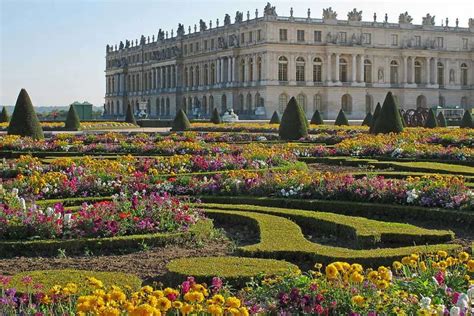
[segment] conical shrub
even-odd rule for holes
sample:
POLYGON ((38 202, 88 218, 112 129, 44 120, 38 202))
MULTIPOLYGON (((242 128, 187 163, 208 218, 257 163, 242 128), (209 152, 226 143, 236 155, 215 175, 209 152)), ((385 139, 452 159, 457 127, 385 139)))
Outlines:
POLYGON ((274 112, 271 118, 269 123, 272 124, 280 124, 281 122, 280 116, 279 115, 277 111, 274 111, 274 112))
POLYGON ((221 124, 222 122, 221 116, 220 116, 218 111, 217 108, 214 108, 210 121, 211 122, 215 124, 221 124))
POLYGON ((401 119, 399 110, 392 93, 388 92, 385 99, 379 116, 375 124, 374 133, 399 133, 403 131, 403 127, 401 119))
POLYGON ((347 118, 343 110, 341 109, 339 112, 334 125, 338 126, 349 125, 349 123, 347 118))
POLYGON ((31 137, 35 139, 43 139, 44 137, 43 131, 37 116, 34 110, 30 97, 25 89, 21 89, 17 99, 15 107, 7 130, 9 135, 15 135, 26 136, 31 137))
POLYGON ((70 105, 70 107, 66 118, 65 125, 65 129, 67 130, 76 131, 80 129, 80 120, 78 115, 73 105, 70 105))
POLYGON ((177 114, 173 122, 172 129, 174 131, 185 131, 191 128, 191 125, 189 120, 185 112, 181 109, 180 109, 177 114))
POLYGON ((441 110, 438 114, 437 119, 439 128, 440 127, 447 127, 448 125, 444 115, 442 111, 441 110))
POLYGON ((10 117, 9 116, 5 106, 4 106, 0 114, 0 123, 4 123, 9 122, 10 117))
POLYGON ((401 109, 399 109, 399 112, 402 124, 403 127, 407 127, 407 124, 404 116, 401 109))
POLYGON ((368 126, 369 128, 372 124, 373 117, 371 112, 368 112, 361 125, 364 126, 368 126))
POLYGON ((431 108, 430 108, 427 119, 425 123, 425 128, 434 128, 438 127, 438 123, 436 118, 435 111, 431 108))
POLYGON ((310 124, 319 125, 323 125, 324 123, 324 122, 322 118, 319 111, 317 110, 316 110, 313 115, 311 119, 310 124))
POLYGON ((297 140, 307 136, 308 134, 308 125, 307 120, 305 114, 303 110, 294 97, 292 97, 288 103, 282 116, 281 121, 279 128, 279 135, 281 139, 286 140, 297 140))
POLYGON ((469 110, 465 110, 463 117, 461 121, 460 127, 463 128, 474 128, 474 126, 472 116, 469 110))
POLYGON ((128 104, 127 107, 126 111, 125 122, 130 123, 132 124, 137 125, 137 122, 134 115, 131 104, 128 104))
POLYGON ((376 120, 377 120, 380 114, 381 108, 380 102, 378 102, 375 109, 373 114, 372 123, 369 129, 369 133, 373 133, 373 131, 375 127, 376 120))

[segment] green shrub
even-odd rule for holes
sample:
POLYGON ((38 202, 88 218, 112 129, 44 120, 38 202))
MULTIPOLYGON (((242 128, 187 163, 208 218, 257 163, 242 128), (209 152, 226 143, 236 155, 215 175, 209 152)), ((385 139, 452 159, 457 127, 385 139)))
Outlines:
POLYGON ((369 133, 373 133, 373 131, 375 127, 375 123, 380 115, 381 109, 381 107, 380 102, 378 102, 374 111, 373 118, 372 117, 372 122, 369 129, 369 133))
POLYGON ((447 122, 444 115, 442 111, 440 111, 437 117, 438 125, 440 127, 448 127, 447 122))
POLYGON ((368 126, 369 128, 372 124, 373 117, 371 112, 368 112, 361 125, 364 126, 368 126))
POLYGON ((271 118, 269 123, 272 124, 280 124, 281 122, 280 117, 277 111, 274 111, 274 112, 271 118))
POLYGON ((338 126, 349 125, 349 123, 343 110, 341 109, 339 112, 334 125, 338 126))
POLYGON ((430 108, 427 119, 425 123, 425 128, 434 128, 438 127, 438 123, 436 117, 435 111, 431 108, 430 108))
POLYGON ((407 124, 405 119, 402 113, 402 112, 401 108, 399 111, 402 124, 403 127, 407 127, 407 124))
POLYGON ((30 97, 25 89, 21 89, 17 99, 13 113, 8 128, 8 134, 12 135, 16 135, 32 137, 34 139, 43 139, 44 137, 43 131, 39 121, 33 107, 30 97))
POLYGON ((297 140, 306 137, 308 134, 308 125, 307 120, 305 114, 303 110, 294 97, 292 97, 288 103, 283 114, 279 128, 279 135, 281 139, 286 140, 297 140))
POLYGON ((388 92, 385 99, 379 116, 376 121, 375 126, 373 133, 399 133, 403 131, 403 127, 401 119, 399 110, 392 93, 388 92))
POLYGON ((125 120, 125 122, 130 123, 136 125, 137 125, 137 123, 133 112, 132 105, 129 103, 127 106, 125 120))
POLYGON ((313 115, 311 119, 310 124, 319 125, 323 125, 324 123, 324 122, 322 118, 319 111, 317 110, 316 110, 313 115))
POLYGON ((217 124, 221 124, 222 122, 221 116, 220 116, 218 111, 217 108, 214 108, 210 121, 212 123, 217 124))
POLYGON ((461 121, 460 127, 463 128, 474 128, 474 124, 473 121, 472 116, 469 110, 465 110, 464 114, 461 121))
POLYGON ((65 123, 65 129, 67 130, 76 131, 80 129, 80 120, 78 115, 73 105, 70 105, 70 106, 65 123))
POLYGON ((183 110, 184 109, 180 109, 177 114, 173 122, 172 129, 174 131, 185 131, 191 128, 191 125, 189 120, 186 114, 183 110))
POLYGON ((9 121, 10 119, 7 111, 5 106, 4 106, 1 113, 0 114, 0 123, 10 122, 9 121))

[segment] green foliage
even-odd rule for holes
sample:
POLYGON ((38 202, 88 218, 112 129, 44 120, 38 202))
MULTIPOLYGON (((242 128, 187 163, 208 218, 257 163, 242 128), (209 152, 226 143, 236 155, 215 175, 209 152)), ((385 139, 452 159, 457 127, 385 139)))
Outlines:
POLYGON ((310 124, 319 125, 323 125, 324 123, 324 122, 322 118, 319 111, 317 110, 316 110, 313 115, 311 119, 310 124))
POLYGON ((384 101, 380 114, 375 123, 373 133, 399 133, 403 131, 403 126, 398 108, 398 107, 392 93, 388 92, 384 101))
POLYGON ((281 139, 286 140, 297 140, 306 137, 308 134, 308 125, 307 120, 305 114, 303 110, 294 97, 292 97, 288 103, 283 114, 279 128, 279 135, 281 139))
POLYGON ((73 105, 70 105, 70 106, 65 123, 65 129, 73 131, 76 131, 80 129, 80 120, 78 115, 73 105))
POLYGON ((474 124, 473 121, 472 116, 469 110, 465 110, 464 114, 461 121, 460 127, 463 128, 474 128, 474 124))
POLYGON ((372 125, 373 117, 371 112, 368 112, 361 125, 364 126, 368 126, 370 127, 372 125))
POLYGON ((132 105, 129 103, 127 106, 125 120, 125 122, 130 123, 136 125, 137 125, 137 123, 133 112, 132 105))
POLYGON ((10 118, 6 109, 6 107, 3 107, 2 112, 0 114, 0 123, 2 123, 9 122, 10 118))
POLYGON ((34 139, 43 139, 44 137, 43 131, 39 121, 33 107, 30 97, 25 89, 21 89, 17 99, 15 107, 8 128, 8 134, 12 135, 16 135, 32 137, 34 139))
POLYGON ((280 124, 281 122, 280 117, 277 111, 274 111, 274 112, 271 118, 269 123, 272 124, 280 124))
POLYGON ((185 131, 191 128, 191 125, 189 120, 186 114, 183 110, 184 109, 180 109, 177 114, 173 122, 172 129, 174 131, 185 131))
POLYGON ((444 115, 442 111, 440 111, 437 117, 438 126, 441 127, 448 127, 447 122, 444 115))
POLYGON ((427 119, 425 123, 425 128, 434 128, 438 127, 438 123, 436 117, 435 111, 431 108, 430 108, 427 119))
POLYGON ((338 126, 349 125, 349 123, 343 110, 341 109, 339 112, 334 125, 338 126))
POLYGON ((378 102, 374 111, 373 118, 372 117, 372 122, 369 129, 369 133, 373 133, 374 127, 375 129, 375 124, 380 115, 381 109, 381 107, 380 102, 378 102))
POLYGON ((214 108, 210 121, 212 123, 217 124, 221 124, 222 122, 221 116, 220 116, 218 111, 217 108, 214 108))
POLYGON ((403 127, 407 127, 407 124, 404 117, 401 108, 399 111, 402 124, 403 127))

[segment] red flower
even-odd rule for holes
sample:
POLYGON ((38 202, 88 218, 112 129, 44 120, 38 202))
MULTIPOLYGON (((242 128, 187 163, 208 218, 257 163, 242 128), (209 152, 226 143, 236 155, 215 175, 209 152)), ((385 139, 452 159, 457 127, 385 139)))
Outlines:
POLYGON ((130 215, 130 213, 120 212, 122 213, 119 213, 120 220, 121 219, 125 219, 129 217, 130 215))

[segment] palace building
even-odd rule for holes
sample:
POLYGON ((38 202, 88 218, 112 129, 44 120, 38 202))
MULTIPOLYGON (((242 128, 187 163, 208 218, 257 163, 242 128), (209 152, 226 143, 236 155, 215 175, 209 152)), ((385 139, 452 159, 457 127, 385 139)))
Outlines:
POLYGON ((268 119, 276 109, 281 113, 293 95, 309 117, 318 108, 325 119, 334 119, 341 107, 351 119, 360 119, 379 102, 383 102, 386 93, 391 90, 403 109, 432 106, 472 108, 474 103, 474 19, 469 19, 468 28, 458 27, 459 21, 443 21, 441 26, 435 25, 435 17, 428 14, 422 20, 422 25, 413 25, 411 16, 407 12, 399 14, 398 23, 389 23, 386 14, 381 20, 374 14, 372 21, 362 21, 362 11, 352 10, 342 19, 330 8, 323 10, 322 18, 313 18, 309 8, 306 17, 294 17, 292 8, 289 16, 279 16, 275 7, 267 4, 261 16, 258 12, 237 12, 233 22, 227 13, 222 21, 201 22, 187 29, 180 23, 176 32, 165 32, 160 29, 157 36, 146 37, 142 35, 140 40, 121 42, 106 49, 106 80, 105 115, 109 117, 123 116, 129 103, 135 111, 145 110, 149 118, 173 118, 177 109, 183 108, 190 117, 209 117, 215 107, 221 112, 233 108, 241 119, 268 119))

